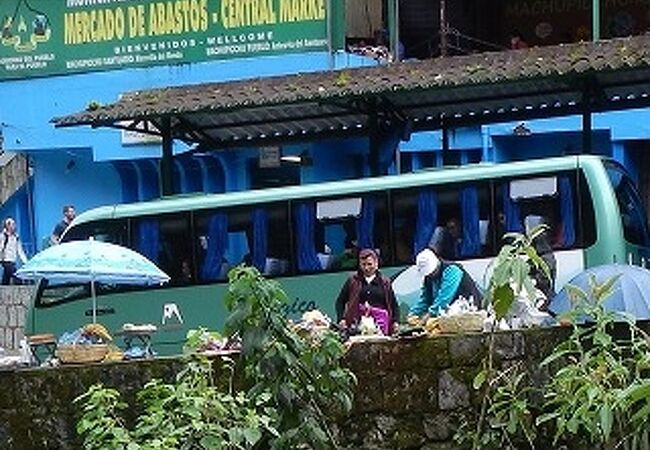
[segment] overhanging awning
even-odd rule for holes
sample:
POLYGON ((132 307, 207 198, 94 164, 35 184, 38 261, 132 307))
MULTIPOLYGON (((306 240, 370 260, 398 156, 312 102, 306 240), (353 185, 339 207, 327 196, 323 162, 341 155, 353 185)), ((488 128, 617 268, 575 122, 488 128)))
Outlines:
POLYGON ((382 66, 146 90, 124 94, 119 101, 51 120, 58 127, 81 126, 138 129, 145 126, 147 132, 157 134, 167 129, 169 137, 210 149, 216 149, 300 140, 307 141, 321 138, 371 135, 373 126, 388 129, 404 125, 410 131, 432 130, 451 127, 519 120, 650 106, 650 34, 627 38, 442 58, 382 66))

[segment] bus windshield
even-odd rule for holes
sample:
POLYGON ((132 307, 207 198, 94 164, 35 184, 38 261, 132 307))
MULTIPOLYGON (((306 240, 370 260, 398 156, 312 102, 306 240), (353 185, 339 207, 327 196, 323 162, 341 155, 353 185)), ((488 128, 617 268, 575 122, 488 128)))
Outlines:
POLYGON ((649 246, 649 236, 647 218, 645 212, 639 193, 630 177, 626 174, 620 166, 612 164, 607 165, 607 172, 616 196, 617 203, 620 211, 625 239, 630 243, 641 246, 649 246))

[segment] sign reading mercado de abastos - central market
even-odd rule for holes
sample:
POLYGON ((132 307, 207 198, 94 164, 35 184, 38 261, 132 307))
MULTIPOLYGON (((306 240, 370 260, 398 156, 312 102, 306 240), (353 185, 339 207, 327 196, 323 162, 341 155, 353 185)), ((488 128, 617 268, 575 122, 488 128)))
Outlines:
MULTIPOLYGON (((189 63, 236 57, 323 50, 328 48, 327 35, 328 23, 327 0, 54 0, 0 0, 0 16, 2 23, 0 50, 0 80, 163 64, 189 63)), ((330 12, 329 17, 342 16, 330 12)))

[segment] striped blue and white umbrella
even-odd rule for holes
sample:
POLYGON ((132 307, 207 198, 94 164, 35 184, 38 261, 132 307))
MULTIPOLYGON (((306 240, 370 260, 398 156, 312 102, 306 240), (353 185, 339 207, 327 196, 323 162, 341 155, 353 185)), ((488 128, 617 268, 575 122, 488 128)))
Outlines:
POLYGON ((49 285, 79 283, 90 283, 93 302, 93 322, 96 322, 96 306, 95 283, 131 285, 159 285, 169 281, 170 277, 143 255, 124 247, 110 243, 98 241, 91 238, 87 240, 67 242, 47 248, 35 255, 16 272, 17 277, 27 280, 47 279, 49 285))

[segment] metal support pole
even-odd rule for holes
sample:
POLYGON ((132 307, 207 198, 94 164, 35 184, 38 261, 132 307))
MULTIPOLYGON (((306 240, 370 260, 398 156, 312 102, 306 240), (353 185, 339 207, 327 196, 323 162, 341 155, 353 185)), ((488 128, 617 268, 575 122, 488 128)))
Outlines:
POLYGON ((381 141, 381 133, 379 123, 379 116, 376 110, 376 105, 372 104, 372 110, 369 115, 368 119, 369 137, 369 167, 371 176, 376 176, 380 175, 379 170, 379 156, 381 141))
POLYGON ((447 155, 450 149, 449 142, 449 131, 448 127, 443 118, 441 121, 442 144, 442 152, 443 166, 444 164, 444 159, 447 155))
POLYGON ((161 119, 162 147, 162 156, 160 162, 160 177, 161 197, 175 194, 174 193, 173 178, 173 141, 171 133, 171 120, 168 116, 161 119))
POLYGON ((389 27, 391 52, 393 56, 393 61, 399 62, 401 58, 400 51, 400 28, 399 24, 400 16, 400 0, 390 0, 391 2, 392 11, 389 12, 392 16, 392 20, 388 22, 391 26, 389 27))
POLYGON ((583 110, 582 117, 582 144, 583 154, 592 154, 592 113, 588 107, 583 110))
POLYGON ((327 37, 328 65, 330 70, 333 70, 335 67, 333 43, 333 36, 332 23, 333 17, 332 4, 331 0, 327 0, 326 5, 326 19, 327 31, 326 29, 327 37))
POLYGON ((592 0, 592 40, 595 41, 600 40, 600 0, 592 0))
POLYGON ((440 22, 439 26, 440 30, 440 56, 447 56, 448 40, 448 34, 447 36, 448 29, 446 15, 446 0, 440 0, 440 22))
POLYGON ((592 152, 592 86, 590 82, 586 81, 583 86, 582 97, 582 154, 591 154, 592 152))

